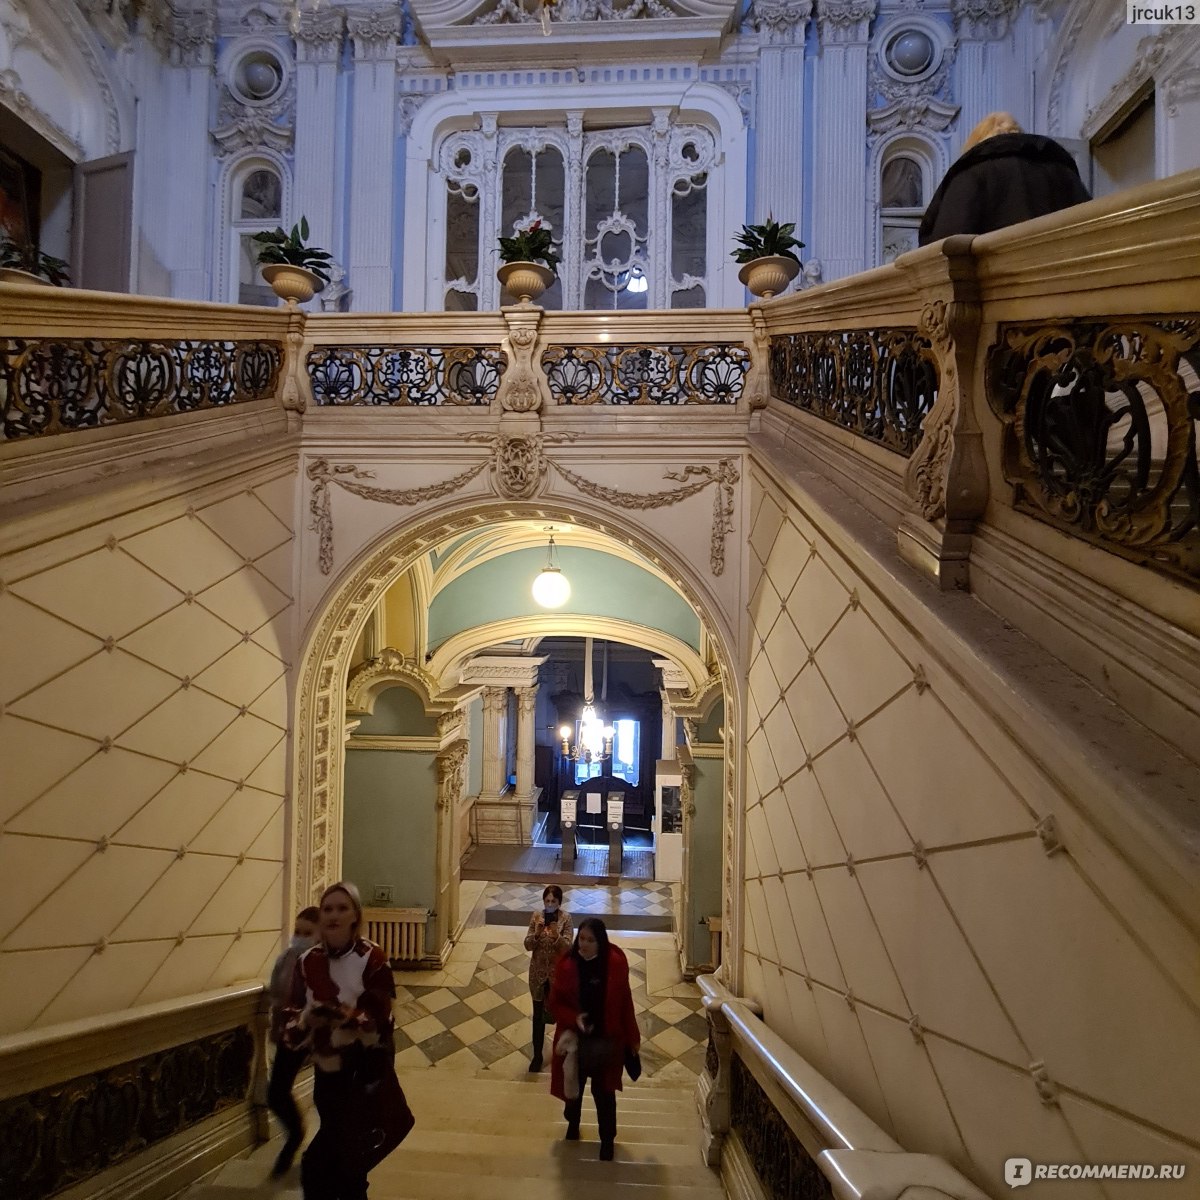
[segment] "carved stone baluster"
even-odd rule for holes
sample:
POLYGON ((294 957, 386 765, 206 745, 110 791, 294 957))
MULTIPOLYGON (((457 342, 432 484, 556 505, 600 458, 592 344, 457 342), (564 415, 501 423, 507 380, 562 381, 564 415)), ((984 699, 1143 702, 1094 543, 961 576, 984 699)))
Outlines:
POLYGON ((928 298, 921 315, 918 331, 929 338, 939 377, 937 400, 924 421, 921 440, 906 466, 904 486, 916 509, 903 516, 897 535, 901 557, 933 576, 944 590, 967 589, 971 537, 975 521, 982 515, 988 497, 988 478, 982 436, 973 408, 972 392, 980 319, 969 237, 954 237, 943 243, 943 258, 925 259, 910 268, 917 277, 912 282, 928 298))

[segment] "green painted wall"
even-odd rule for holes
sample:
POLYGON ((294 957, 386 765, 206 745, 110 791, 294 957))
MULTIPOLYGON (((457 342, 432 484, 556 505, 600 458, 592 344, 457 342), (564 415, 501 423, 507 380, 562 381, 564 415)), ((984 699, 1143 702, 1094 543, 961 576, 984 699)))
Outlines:
MULTIPOLYGON (((556 547, 558 560, 572 587, 571 597, 559 612, 620 618, 662 630, 699 651, 700 620, 685 600, 654 576, 620 558, 590 549, 556 547)), ((459 632, 490 621, 545 612, 533 602, 530 590, 532 582, 547 560, 544 549, 528 549, 514 552, 481 564, 447 586, 434 598, 429 611, 429 645, 432 649, 459 632)))
POLYGON ((396 686, 387 689, 376 698, 373 712, 364 717, 355 732, 360 735, 391 735, 430 736, 438 734, 436 718, 426 714, 420 697, 412 690, 403 686, 396 686))
POLYGON ((695 813, 692 819, 692 838, 688 862, 690 878, 687 954, 688 963, 706 963, 710 960, 708 928, 699 923, 702 917, 721 914, 722 864, 722 803, 724 758, 695 758, 694 763, 694 791, 695 813))
POLYGON ((433 752, 355 750, 351 743, 346 753, 343 849, 343 876, 358 884, 365 904, 383 907, 435 906, 436 800, 436 770, 433 752), (393 886, 393 898, 390 904, 373 900, 375 886, 380 884, 393 886))

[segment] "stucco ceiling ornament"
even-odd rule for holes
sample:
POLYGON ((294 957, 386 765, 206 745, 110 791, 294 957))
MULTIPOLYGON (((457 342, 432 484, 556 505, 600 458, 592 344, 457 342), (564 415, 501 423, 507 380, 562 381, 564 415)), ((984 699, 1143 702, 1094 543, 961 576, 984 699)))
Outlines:
POLYGON ((699 493, 711 484, 716 484, 710 550, 710 568, 715 576, 723 574, 725 563, 725 539, 731 530, 734 507, 734 486, 741 476, 734 458, 724 458, 716 465, 688 465, 677 471, 666 471, 664 477, 684 483, 681 488, 650 493, 631 493, 597 484, 586 479, 557 462, 551 461, 550 466, 563 478, 589 497, 624 509, 647 510, 672 505, 699 493))
POLYGON ((351 464, 331 464, 327 459, 317 458, 308 463, 306 474, 312 484, 310 499, 311 528, 318 533, 318 559, 321 573, 327 575, 332 571, 334 556, 334 532, 330 488, 334 485, 363 499, 402 506, 409 506, 448 495, 458 490, 484 470, 490 460, 484 459, 449 479, 422 488, 404 489, 379 488, 359 481, 374 478, 374 472, 362 470, 351 464))
POLYGON ((762 45, 803 45, 806 25, 812 14, 813 0, 756 0, 751 9, 751 18, 762 45))
POLYGON ((506 499, 519 500, 529 499, 541 489, 549 463, 543 449, 547 443, 560 443, 574 438, 574 433, 549 434, 538 432, 526 434, 471 434, 468 440, 485 441, 491 444, 493 452, 490 462, 492 482, 497 493, 506 499))

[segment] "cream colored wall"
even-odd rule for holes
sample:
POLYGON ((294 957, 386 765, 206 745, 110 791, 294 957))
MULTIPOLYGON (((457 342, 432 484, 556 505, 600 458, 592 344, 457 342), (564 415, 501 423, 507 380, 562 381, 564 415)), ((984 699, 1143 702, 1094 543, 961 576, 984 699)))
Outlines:
POLYGON ((383 599, 387 645, 411 656, 423 656, 425 648, 421 643, 421 633, 417 617, 417 604, 414 594, 414 580, 411 572, 405 572, 388 590, 383 599))
MULTIPOLYGON (((1002 1175, 1004 1158, 1018 1154, 1039 1162, 1186 1162, 1186 1181, 1154 1184, 1156 1196, 1194 1195, 1200 1172, 1200 987, 1196 939, 1084 820, 1042 767, 996 725, 980 681, 921 638, 930 621, 911 621, 913 598, 881 571, 867 579, 828 531, 826 519, 760 472, 753 479, 747 782, 743 990, 765 1004, 765 1021, 908 1149, 946 1156, 994 1197, 1009 1194, 1002 1175), (1035 827, 1054 813, 1067 848, 1049 854, 1035 827)), ((1035 1184, 1023 1195, 1091 1200, 1113 1195, 1091 1181, 1035 1184)))
POLYGON ((285 666, 292 653, 292 557, 295 460, 224 478, 222 482, 111 517, 89 501, 70 513, 75 530, 0 561, 0 760, 3 764, 0 935, 0 1033, 39 1027, 203 991, 262 976, 278 946, 282 913, 288 701, 285 666))

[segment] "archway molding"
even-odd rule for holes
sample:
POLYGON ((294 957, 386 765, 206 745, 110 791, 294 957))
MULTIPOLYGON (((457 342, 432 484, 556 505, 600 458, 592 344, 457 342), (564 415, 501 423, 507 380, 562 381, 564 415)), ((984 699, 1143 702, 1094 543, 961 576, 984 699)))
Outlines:
MULTIPOLYGON (((612 529, 612 511, 575 501, 568 507, 559 503, 505 504, 500 511, 493 500, 480 499, 391 527, 347 564, 316 606, 302 642, 295 709, 295 736, 290 813, 291 906, 311 902, 335 877, 341 866, 347 677, 354 646, 364 623, 389 586, 431 547, 464 529, 488 520, 525 516, 572 522, 613 537, 667 568, 678 588, 698 614, 715 654, 727 704, 726 736, 732 738, 742 723, 736 633, 722 618, 698 570, 659 537, 631 521, 619 530, 612 529)), ((730 882, 739 877, 742 857, 742 792, 740 773, 727 772, 722 910, 728 944, 740 944, 741 902, 730 882)))
POLYGON ((708 671, 698 653, 684 642, 655 628, 617 618, 574 614, 544 613, 536 615, 512 617, 475 626, 456 634, 438 647, 427 664, 427 672, 446 689, 458 683, 458 672, 466 659, 497 644, 525 635, 564 637, 586 637, 634 645, 671 659, 685 672, 693 689, 704 686, 708 680, 708 671))

